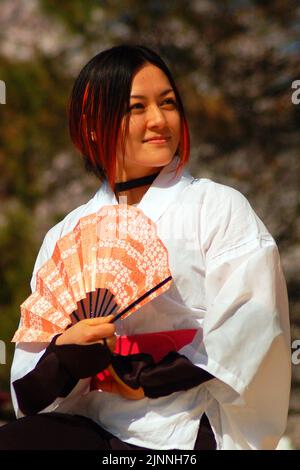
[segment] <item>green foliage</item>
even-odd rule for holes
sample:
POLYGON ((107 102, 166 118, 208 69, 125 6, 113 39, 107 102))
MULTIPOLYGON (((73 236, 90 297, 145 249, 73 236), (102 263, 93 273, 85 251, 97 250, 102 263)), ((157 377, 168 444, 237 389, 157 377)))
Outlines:
POLYGON ((1 108, 0 123, 0 139, 1 143, 0 156, 1 178, 1 192, 4 197, 16 197, 26 206, 33 207, 45 193, 46 188, 41 185, 41 175, 44 170, 49 167, 49 161, 57 149, 68 145, 68 137, 66 123, 66 100, 69 84, 61 74, 57 62, 39 54, 35 61, 26 63, 4 61, 0 68, 0 75, 7 85, 7 105, 1 108))
POLYGON ((7 389, 8 385, 7 380, 11 363, 14 346, 10 342, 19 322, 20 310, 19 305, 23 302, 30 292, 28 280, 30 279, 32 268, 34 261, 35 247, 33 242, 32 233, 34 225, 30 211, 22 206, 21 201, 10 201, 1 215, 2 219, 0 234, 0 284, 2 287, 0 291, 1 319, 1 340, 6 342, 6 365, 1 365, 0 370, 0 384, 7 389))
POLYGON ((45 14, 61 21, 67 27, 70 32, 83 35, 87 33, 89 24, 92 20, 92 16, 96 8, 106 3, 105 1, 93 0, 67 0, 63 2, 56 0, 40 0, 40 4, 45 14))

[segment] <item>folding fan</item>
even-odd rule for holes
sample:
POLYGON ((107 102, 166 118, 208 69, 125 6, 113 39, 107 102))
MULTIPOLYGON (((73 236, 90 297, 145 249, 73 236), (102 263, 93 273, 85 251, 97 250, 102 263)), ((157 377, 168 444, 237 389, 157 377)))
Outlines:
POLYGON ((168 263, 167 249, 157 235, 155 224, 138 208, 128 205, 105 206, 98 212, 81 218, 73 230, 58 240, 51 257, 38 271, 36 277, 36 290, 21 305, 21 322, 13 338, 12 342, 49 342, 55 334, 61 333, 69 326, 83 319, 114 314, 114 321, 120 318, 124 319, 142 306, 168 289, 172 281, 168 263))

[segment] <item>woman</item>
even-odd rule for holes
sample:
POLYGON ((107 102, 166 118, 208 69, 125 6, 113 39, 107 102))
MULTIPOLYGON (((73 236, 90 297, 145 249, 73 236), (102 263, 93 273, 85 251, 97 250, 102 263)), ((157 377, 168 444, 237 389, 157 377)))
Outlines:
POLYGON ((83 68, 74 84, 70 102, 70 133, 73 141, 84 157, 87 168, 95 173, 104 183, 91 200, 73 211, 47 233, 36 261, 30 287, 35 291, 35 274, 52 253, 57 240, 74 228, 79 218, 95 212, 105 205, 121 202, 136 205, 156 224, 159 236, 167 247, 173 282, 169 290, 143 307, 138 315, 132 315, 115 326, 108 319, 81 321, 53 339, 49 345, 21 343, 17 345, 12 368, 12 395, 17 417, 27 416, 0 429, 0 448, 184 449, 274 449, 285 429, 289 397, 290 375, 288 303, 285 284, 275 241, 242 195, 236 190, 204 178, 194 179, 185 168, 189 153, 189 134, 183 106, 171 73, 160 57, 146 46, 123 46, 111 48, 97 55, 83 68), (114 335, 128 335, 171 330, 179 332, 186 329, 196 329, 195 338, 178 351, 171 351, 156 364, 149 353, 125 357, 114 354, 114 335), (125 388, 113 393, 90 389, 91 378, 111 363, 125 388), (140 392, 130 400, 125 391, 130 389, 140 392))

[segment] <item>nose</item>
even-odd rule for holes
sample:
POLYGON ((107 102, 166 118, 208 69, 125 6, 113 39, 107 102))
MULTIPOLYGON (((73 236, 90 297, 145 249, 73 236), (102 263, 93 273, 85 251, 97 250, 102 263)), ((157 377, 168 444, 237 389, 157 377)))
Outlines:
POLYGON ((155 105, 150 108, 149 108, 147 116, 147 123, 149 127, 163 127, 165 126, 167 121, 166 117, 164 113, 158 106, 155 105))

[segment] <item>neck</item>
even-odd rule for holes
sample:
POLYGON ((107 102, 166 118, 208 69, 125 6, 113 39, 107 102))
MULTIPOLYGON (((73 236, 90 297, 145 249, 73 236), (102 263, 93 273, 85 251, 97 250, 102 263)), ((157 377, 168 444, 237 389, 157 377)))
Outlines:
POLYGON ((152 183, 158 175, 159 171, 142 177, 141 177, 115 183, 115 193, 118 200, 120 196, 126 198, 126 204, 134 204, 139 202, 147 190, 148 190, 152 183))
POLYGON ((143 187, 137 188, 131 190, 125 191, 118 193, 115 192, 116 197, 119 203, 124 204, 132 205, 133 204, 138 204, 142 199, 144 195, 147 191, 149 189, 150 185, 148 185, 143 187))
POLYGON ((149 184, 151 185, 154 180, 157 176, 158 176, 159 172, 158 170, 157 172, 144 176, 132 179, 125 181, 117 182, 115 183, 115 187, 116 191, 120 192, 147 185, 149 184))

